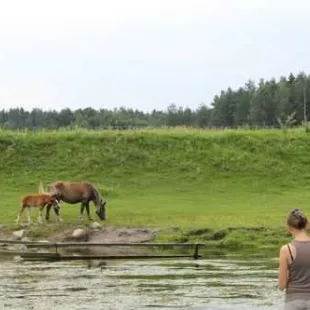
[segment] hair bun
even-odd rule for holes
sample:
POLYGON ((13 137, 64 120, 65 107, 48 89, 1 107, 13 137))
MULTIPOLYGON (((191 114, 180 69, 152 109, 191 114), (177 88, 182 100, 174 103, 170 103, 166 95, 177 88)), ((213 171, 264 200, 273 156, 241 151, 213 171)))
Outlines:
POLYGON ((295 216, 301 219, 306 219, 306 217, 300 209, 297 208, 293 210, 292 213, 295 216))
POLYGON ((287 219, 287 224, 291 227, 298 229, 304 229, 307 225, 308 221, 306 216, 305 215, 300 209, 296 208, 290 212, 290 213, 287 219))

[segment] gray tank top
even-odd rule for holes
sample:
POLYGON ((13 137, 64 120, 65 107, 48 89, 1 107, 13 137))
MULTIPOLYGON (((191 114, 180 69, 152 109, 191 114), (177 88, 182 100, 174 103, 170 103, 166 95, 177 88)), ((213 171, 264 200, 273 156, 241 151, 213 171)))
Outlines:
POLYGON ((296 249, 296 257, 292 262, 289 267, 289 279, 288 286, 286 292, 286 301, 299 300, 310 300, 310 241, 298 241, 294 240, 292 243, 296 249))

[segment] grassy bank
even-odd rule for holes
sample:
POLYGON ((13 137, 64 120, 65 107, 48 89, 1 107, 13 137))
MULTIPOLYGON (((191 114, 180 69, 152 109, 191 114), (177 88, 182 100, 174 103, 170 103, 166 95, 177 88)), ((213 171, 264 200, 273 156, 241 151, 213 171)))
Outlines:
MULTIPOLYGON (((120 131, 109 131, 95 132, 82 130, 51 132, 20 132, 0 131, 0 182, 2 197, 0 208, 0 223, 13 223, 19 207, 19 199, 22 194, 37 191, 40 179, 44 184, 58 180, 87 180, 95 184, 108 201, 107 220, 106 225, 125 227, 161 227, 165 233, 160 236, 161 240, 173 240, 184 241, 193 240, 202 241, 206 240, 227 246, 262 243, 279 244, 287 238, 284 228, 285 217, 291 208, 299 207, 309 212, 310 190, 310 136, 300 130, 284 132, 273 130, 247 131, 243 130, 211 131, 175 129, 170 130, 120 131)), ((64 205, 61 212, 66 222, 78 223, 79 205, 64 205)))

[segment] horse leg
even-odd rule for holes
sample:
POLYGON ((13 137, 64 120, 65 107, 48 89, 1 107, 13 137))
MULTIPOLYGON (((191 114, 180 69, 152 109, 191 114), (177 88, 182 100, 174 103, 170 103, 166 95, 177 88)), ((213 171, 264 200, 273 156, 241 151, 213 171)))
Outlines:
POLYGON ((49 221, 50 212, 51 206, 49 203, 46 207, 46 211, 45 220, 48 221, 49 221))
POLYGON ((16 224, 19 224, 20 218, 20 217, 24 211, 25 207, 26 206, 22 205, 16 219, 16 224))
POLYGON ((90 216, 89 202, 88 201, 85 205, 87 214, 89 221, 93 221, 93 220, 90 216))
POLYGON ((85 207, 84 202, 82 202, 80 208, 80 214, 79 218, 80 222, 82 222, 84 209, 85 207))
POLYGON ((57 222, 63 222, 63 220, 60 216, 59 212, 59 208, 58 208, 55 206, 53 206, 54 213, 56 214, 57 218, 57 222))

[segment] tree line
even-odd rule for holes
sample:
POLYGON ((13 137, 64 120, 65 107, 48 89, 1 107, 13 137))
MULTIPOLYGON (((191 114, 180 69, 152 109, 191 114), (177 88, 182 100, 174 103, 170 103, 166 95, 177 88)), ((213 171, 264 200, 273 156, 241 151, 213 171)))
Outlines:
POLYGON ((261 79, 257 84, 250 79, 244 86, 234 90, 230 88, 221 91, 219 95, 215 96, 209 107, 203 103, 196 109, 179 107, 175 104, 170 104, 165 111, 154 110, 149 112, 125 108, 96 110, 90 107, 83 109, 72 110, 68 108, 60 111, 47 111, 40 109, 34 109, 28 112, 22 108, 17 108, 6 110, 0 110, 0 124, 1 128, 18 129, 39 129, 43 128, 54 129, 64 127, 81 127, 91 129, 124 129, 154 127, 173 127, 180 126, 204 128, 234 128, 242 126, 253 127, 278 127, 300 125, 307 122, 310 117, 310 77, 303 72, 295 76, 291 73, 288 77, 281 77, 277 82, 275 78, 268 80, 261 79))

